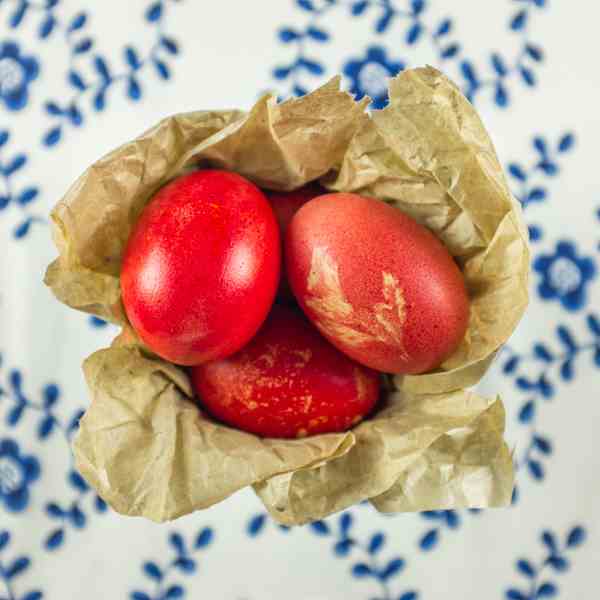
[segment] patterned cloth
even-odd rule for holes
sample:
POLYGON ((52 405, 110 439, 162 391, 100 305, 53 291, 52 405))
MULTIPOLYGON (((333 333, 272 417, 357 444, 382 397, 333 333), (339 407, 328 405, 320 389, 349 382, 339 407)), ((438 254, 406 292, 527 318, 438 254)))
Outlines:
POLYGON ((593 3, 579 6, 547 0, 455 0, 281 0, 274 2, 143 0, 84 2, 80 0, 3 0, 0 4, 0 600, 87 599, 175 600, 182 597, 233 600, 387 600, 591 598, 597 594, 596 571, 600 561, 599 458, 593 444, 600 417, 598 390, 600 359, 600 194, 597 141, 600 136, 598 113, 597 23, 600 13, 593 3), (69 444, 88 398, 80 369, 82 358, 110 342, 116 331, 101 321, 66 309, 52 298, 41 282, 44 268, 56 254, 49 236, 48 211, 85 167, 112 148, 140 133, 166 114, 192 109, 247 107, 267 88, 285 96, 302 94, 338 71, 354 95, 370 94, 376 108, 386 105, 385 78, 404 68, 430 62, 452 76, 480 110, 504 163, 515 195, 523 204, 533 246, 532 305, 519 329, 479 388, 484 393, 501 392, 509 409, 507 434, 518 464, 518 489, 511 509, 492 511, 446 511, 388 517, 362 505, 322 522, 294 530, 281 529, 265 516, 254 494, 247 490, 207 511, 162 526, 113 514, 73 469, 69 444))

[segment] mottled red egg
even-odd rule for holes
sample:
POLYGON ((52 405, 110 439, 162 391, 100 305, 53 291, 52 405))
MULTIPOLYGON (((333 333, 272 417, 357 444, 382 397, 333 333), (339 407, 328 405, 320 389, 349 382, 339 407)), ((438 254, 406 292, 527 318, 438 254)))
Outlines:
MULTIPOLYGON (((280 227, 281 234, 283 239, 288 226, 296 212, 307 202, 320 195, 324 194, 325 190, 321 186, 316 183, 312 183, 296 190, 287 192, 274 191, 270 190, 263 190, 272 207, 280 227)), ((282 267, 280 283, 277 295, 280 300, 287 302, 293 301, 294 299, 285 271, 285 262, 282 262, 282 267)))
POLYGON ((360 363, 383 372, 410 374, 422 373, 438 367, 457 347, 464 337, 469 321, 469 300, 462 274, 444 245, 428 230, 400 211, 378 200, 348 193, 335 193, 319 197, 304 205, 295 215, 287 230, 285 244, 286 266, 290 284, 300 306, 325 337, 335 346, 360 363))
POLYGON ((201 403, 210 414, 225 423, 245 431, 266 437, 291 438, 345 430, 357 423, 372 409, 379 396, 380 374, 356 363, 328 343, 299 310, 275 305, 266 322, 253 340, 239 352, 228 358, 203 364, 191 369, 192 381, 201 403))
POLYGON ((131 235, 124 254, 121 276, 122 299, 130 322, 144 343, 159 356, 177 364, 192 365, 232 355, 251 339, 263 323, 272 305, 279 280, 281 257, 281 243, 278 225, 272 210, 264 195, 254 184, 237 174, 218 170, 201 170, 178 178, 160 190, 144 210, 131 235))

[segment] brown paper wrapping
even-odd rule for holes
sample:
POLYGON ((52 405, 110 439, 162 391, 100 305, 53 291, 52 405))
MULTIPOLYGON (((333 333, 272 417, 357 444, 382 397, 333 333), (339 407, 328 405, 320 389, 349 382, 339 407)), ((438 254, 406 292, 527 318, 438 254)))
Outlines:
POLYGON ((510 194, 494 148, 475 110, 448 79, 433 68, 404 71, 390 83, 390 104, 383 110, 366 115, 365 106, 339 90, 339 77, 305 97, 278 104, 273 96, 264 97, 246 114, 238 111, 198 112, 169 117, 137 139, 120 147, 88 169, 53 210, 54 238, 61 256, 49 266, 45 280, 59 300, 74 308, 95 314, 123 326, 123 332, 110 348, 95 352, 83 366, 92 399, 74 443, 75 461, 82 474, 117 512, 165 521, 211 505, 251 484, 275 520, 290 525, 321 518, 367 498, 384 513, 448 508, 504 506, 510 502, 513 484, 513 462, 503 439, 505 416, 501 399, 485 399, 465 389, 479 382, 501 345, 508 339, 527 306, 529 254, 520 208, 510 194), (351 191, 379 198, 408 213, 439 236, 460 264, 470 293, 472 310, 468 332, 460 349, 435 372, 395 379, 381 411, 349 432, 292 440, 263 439, 223 426, 205 417, 194 402, 186 373, 143 348, 128 325, 120 299, 119 276, 121 256, 132 226, 156 189, 186 170, 210 165, 235 171, 265 187, 289 191, 317 178, 330 190, 351 191))

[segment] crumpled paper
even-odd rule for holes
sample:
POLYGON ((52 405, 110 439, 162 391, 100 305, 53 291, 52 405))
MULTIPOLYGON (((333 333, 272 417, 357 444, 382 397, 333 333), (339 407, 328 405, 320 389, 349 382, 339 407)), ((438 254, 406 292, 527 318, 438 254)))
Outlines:
POLYGON ((339 77, 305 97, 278 104, 273 96, 264 96, 247 114, 237 111, 197 112, 169 117, 137 139, 121 147, 88 168, 52 212, 54 238, 61 256, 48 267, 45 280, 59 300, 74 308, 96 314, 124 327, 111 347, 97 352, 85 361, 84 370, 92 398, 73 445, 80 472, 117 512, 165 521, 214 504, 251 484, 275 520, 290 525, 316 520, 365 499, 384 512, 508 505, 513 490, 512 458, 503 439, 505 416, 501 399, 486 399, 464 389, 477 383, 522 316, 528 301, 529 250, 520 208, 511 195, 490 139, 474 109, 448 79, 431 67, 405 71, 390 82, 390 103, 383 111, 365 112, 367 100, 358 103, 339 89, 339 77), (157 189, 183 172, 207 166, 234 170, 264 187, 289 191, 317 178, 329 190, 350 191, 379 198, 412 216, 441 238, 461 266, 471 299, 471 321, 462 346, 437 371, 421 375, 389 378, 392 386, 377 414, 348 432, 291 440, 264 439, 223 426, 206 417, 194 400, 185 371, 158 358, 140 343, 128 323, 120 299, 119 276, 121 256, 134 222, 157 189))

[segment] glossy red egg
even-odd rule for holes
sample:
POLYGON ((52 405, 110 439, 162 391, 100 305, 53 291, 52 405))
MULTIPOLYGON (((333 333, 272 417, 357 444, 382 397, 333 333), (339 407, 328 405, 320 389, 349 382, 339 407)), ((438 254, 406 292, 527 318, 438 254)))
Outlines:
POLYGON ((291 287, 301 307, 316 326, 331 343, 358 362, 377 370, 390 373, 416 374, 435 369, 456 349, 464 337, 469 321, 469 300, 462 274, 446 248, 431 232, 403 213, 381 201, 348 193, 322 195, 304 205, 295 215, 287 230, 285 244, 286 266, 291 287))
POLYGON ((263 193, 253 184, 238 174, 216 170, 201 170, 178 178, 160 190, 144 210, 131 235, 124 254, 121 276, 122 297, 128 318, 141 339, 158 355, 176 364, 193 365, 233 354, 251 339, 263 323, 272 305, 279 280, 281 257, 279 229, 273 212, 263 193))
POLYGON ((231 426, 266 437, 291 438, 323 433, 344 431, 357 423, 372 410, 379 396, 380 375, 356 363, 329 344, 297 309, 275 306, 257 336, 242 350, 231 357, 197 366, 191 370, 192 381, 201 403, 214 417, 231 426))
MULTIPOLYGON (((296 190, 285 192, 267 190, 263 190, 272 207, 280 227, 281 236, 283 240, 288 226, 296 212, 307 202, 320 195, 327 193, 318 183, 311 183, 296 190)), ((285 262, 282 262, 282 268, 279 289, 277 294, 279 299, 285 302, 289 302, 295 300, 288 282, 285 270, 285 262)))

